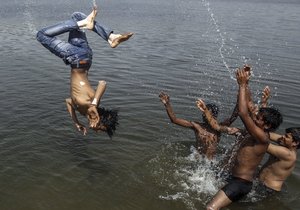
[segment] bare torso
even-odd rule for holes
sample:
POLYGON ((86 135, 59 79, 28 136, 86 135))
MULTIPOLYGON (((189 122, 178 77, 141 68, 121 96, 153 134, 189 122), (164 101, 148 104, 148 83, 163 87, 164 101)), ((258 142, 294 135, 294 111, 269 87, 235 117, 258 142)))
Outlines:
POLYGON ((87 71, 83 69, 72 69, 71 72, 71 98, 76 108, 81 114, 85 115, 93 97, 94 97, 95 93, 94 89, 91 86, 88 80, 87 75, 87 71))
POLYGON ((268 160, 264 165, 259 175, 259 180, 265 184, 268 187, 277 191, 281 191, 282 186, 287 177, 290 175, 295 167, 295 165, 297 158, 297 152, 295 151, 291 151, 291 156, 290 160, 281 160, 271 155, 270 156, 268 160))
POLYGON ((248 134, 245 138, 241 144, 240 149, 238 150, 234 165, 232 171, 232 175, 249 181, 253 181, 254 175, 258 166, 262 160, 266 152, 268 147, 267 143, 263 144, 256 141, 253 137, 248 134))
POLYGON ((217 147, 220 139, 220 133, 214 130, 207 125, 202 124, 204 123, 199 123, 193 122, 196 139, 196 144, 197 150, 201 153, 199 154, 204 154, 208 159, 212 159, 215 155, 217 151, 217 147))

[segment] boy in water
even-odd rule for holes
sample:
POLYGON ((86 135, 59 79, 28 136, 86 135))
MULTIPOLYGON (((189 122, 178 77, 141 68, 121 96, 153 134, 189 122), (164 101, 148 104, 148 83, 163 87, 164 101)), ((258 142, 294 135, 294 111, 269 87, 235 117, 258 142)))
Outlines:
MULTIPOLYGON (((266 162, 262 167, 259 174, 259 178, 260 184, 259 189, 259 193, 267 196, 281 191, 284 182, 290 175, 294 169, 297 159, 297 151, 300 147, 300 127, 291 127, 286 129, 284 135, 280 135, 275 133, 270 132, 270 140, 277 143, 277 145, 273 144, 269 144, 267 152, 270 156, 266 162)), ((270 96, 270 88, 266 87, 263 92, 262 102, 262 106, 267 107, 267 102, 270 96)))
POLYGON ((37 39, 44 47, 57 56, 63 59, 66 65, 70 65, 71 69, 71 98, 66 99, 67 108, 74 122, 77 129, 85 135, 87 132, 87 128, 78 121, 75 111, 77 111, 88 118, 89 123, 89 127, 96 131, 100 130, 107 132, 110 137, 116 128, 118 115, 116 111, 106 110, 103 108, 98 108, 101 98, 104 93, 106 86, 106 81, 99 81, 96 92, 91 86, 88 80, 88 71, 92 63, 92 49, 89 47, 86 35, 84 30, 91 30, 95 32, 110 44, 111 47, 114 48, 124 41, 128 40, 134 33, 119 34, 115 34, 110 30, 102 26, 94 20, 97 14, 97 8, 95 4, 92 12, 87 16, 82 13, 76 12, 72 14, 72 19, 52 26, 41 29, 37 34, 37 39), (69 37, 68 42, 63 41, 58 39, 57 36, 69 32, 69 37))
POLYGON ((278 143, 278 145, 273 144, 269 144, 267 151, 270 155, 268 160, 262 167, 259 174, 259 180, 261 185, 260 187, 260 192, 266 196, 281 191, 284 182, 291 174, 295 167, 297 159, 297 151, 300 147, 300 127, 290 127, 285 130, 285 135, 281 135, 274 133, 270 133, 270 139, 274 142, 278 143))
MULTIPOLYGON (((247 134, 247 130, 234 127, 229 127, 226 125, 219 124, 217 120, 212 116, 210 112, 207 108, 203 100, 199 99, 196 102, 197 106, 203 113, 207 119, 212 128, 222 133, 226 133, 230 135, 235 135, 236 139, 234 144, 230 151, 228 151, 223 160, 219 162, 219 166, 221 170, 219 171, 218 175, 223 176, 231 172, 237 153, 245 136, 247 134)), ((257 113, 260 107, 253 102, 249 86, 248 87, 246 92, 247 96, 247 104, 250 115, 252 119, 255 119, 257 113)), ((261 107, 267 107, 267 103, 269 98, 270 90, 268 86, 266 86, 262 93, 261 103, 261 107)), ((244 71, 251 75, 251 68, 247 64, 243 66, 244 71)), ((238 113, 238 100, 234 110, 238 113)))
MULTIPOLYGON (((292 172, 294 170, 297 158, 297 151, 300 147, 300 127, 292 127, 286 129, 285 135, 281 135, 271 132, 269 133, 271 141, 275 142, 279 145, 269 144, 266 152, 270 155, 268 160, 262 167, 259 174, 259 178, 260 184, 256 190, 260 195, 267 196, 276 193, 280 191, 284 182, 287 178, 292 172)), ((219 125, 215 119, 211 117, 211 113, 207 109, 205 104, 200 98, 197 102, 198 107, 206 116, 210 124, 213 128, 222 132, 231 133, 241 133, 242 131, 237 128, 233 128, 219 125)), ((267 85, 262 92, 261 107, 267 107, 267 103, 270 96, 270 89, 267 85)), ((248 102, 250 106, 248 107, 251 111, 254 116, 257 110, 252 107, 258 107, 253 104, 251 106, 251 102, 248 102)), ((243 134, 238 137, 238 143, 233 148, 239 148, 242 141, 243 134)), ((231 159, 234 159, 234 154, 232 157, 231 159)), ((226 162, 230 162, 228 159, 226 162)), ((230 165, 229 168, 230 171, 230 165)))
POLYGON ((260 108, 254 119, 252 117, 252 111, 249 106, 248 102, 250 101, 249 96, 250 98, 248 83, 250 75, 249 72, 244 69, 238 69, 236 73, 237 81, 239 85, 238 103, 239 115, 248 132, 246 135, 243 135, 243 140, 237 154, 234 165, 231 172, 232 176, 228 181, 228 182, 212 199, 207 206, 207 210, 217 210, 229 205, 231 203, 239 200, 250 192, 252 187, 252 183, 256 170, 268 148, 269 144, 269 136, 268 132, 276 130, 282 121, 282 117, 278 110, 271 108, 260 108))
MULTIPOLYGON (((169 96, 165 92, 161 92, 159 96, 161 101, 164 105, 166 109, 168 115, 172 123, 188 128, 192 129, 195 133, 196 139, 196 147, 200 154, 205 155, 209 160, 213 159, 215 155, 217 150, 217 146, 220 139, 220 132, 215 130, 208 124, 207 120, 203 114, 203 123, 198 122, 194 121, 190 121, 176 117, 174 113, 171 105, 169 96)), ((207 105, 208 110, 212 112, 212 116, 217 119, 218 111, 218 107, 212 103, 207 105)), ((234 112, 231 117, 223 122, 223 124, 229 126, 237 117, 234 112)))

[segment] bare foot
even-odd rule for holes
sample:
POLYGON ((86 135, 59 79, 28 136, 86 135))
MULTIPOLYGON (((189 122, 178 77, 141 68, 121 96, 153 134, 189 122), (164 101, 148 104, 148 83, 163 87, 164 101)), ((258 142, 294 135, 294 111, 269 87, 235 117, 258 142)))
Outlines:
POLYGON ((85 19, 78 22, 78 27, 79 25, 80 29, 85 29, 92 30, 94 28, 94 24, 95 18, 97 14, 97 7, 95 4, 92 11, 85 19))
POLYGON ((128 32, 128 33, 121 34, 115 38, 114 38, 110 44, 112 48, 115 48, 116 47, 121 43, 128 40, 133 34, 132 32, 128 32))

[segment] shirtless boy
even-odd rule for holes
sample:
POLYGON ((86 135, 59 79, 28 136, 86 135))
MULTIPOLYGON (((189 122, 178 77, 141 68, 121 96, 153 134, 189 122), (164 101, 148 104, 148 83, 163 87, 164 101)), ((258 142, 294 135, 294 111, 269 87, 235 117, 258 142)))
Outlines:
POLYGON ((275 193, 281 191, 284 182, 291 174, 295 167, 296 162, 297 158, 297 151, 300 147, 300 127, 290 127, 285 130, 285 135, 281 135, 274 133, 270 133, 270 139, 278 144, 278 145, 273 144, 269 144, 267 151, 270 155, 268 161, 263 165, 261 170, 259 174, 259 180, 263 188, 263 194, 267 195, 275 193))
MULTIPOLYGON (((165 92, 161 92, 159 96, 166 109, 168 115, 172 123, 188 128, 192 129, 195 133, 196 141, 196 147, 200 154, 205 155, 209 160, 213 159, 215 155, 217 150, 217 146, 220 139, 220 132, 215 130, 208 124, 207 120, 203 114, 203 122, 194 121, 190 121, 176 117, 171 105, 169 96, 165 92)), ((213 117, 217 119, 218 111, 218 107, 213 104, 208 104, 207 107, 210 112, 211 112, 213 117)), ((223 122, 225 124, 228 126, 237 118, 233 115, 229 119, 223 122)))
POLYGON ((237 81, 239 85, 238 103, 239 111, 239 115, 248 132, 244 137, 243 141, 235 159, 235 163, 232 169, 232 177, 228 182, 212 199, 207 206, 207 210, 217 210, 227 206, 231 203, 236 201, 248 194, 251 190, 255 172, 263 157, 267 150, 269 143, 269 137, 268 132, 276 130, 282 121, 282 117, 278 110, 271 108, 261 108, 259 109, 255 119, 252 119, 247 102, 249 102, 249 94, 247 94, 248 89, 249 73, 243 69, 239 69, 236 73, 237 81))
POLYGON ((75 111, 87 117, 89 123, 89 127, 96 131, 101 130, 106 132, 111 136, 117 125, 117 112, 102 108, 98 108, 101 98, 104 93, 106 86, 106 81, 100 81, 95 92, 88 80, 88 71, 92 63, 92 49, 89 47, 86 35, 84 30, 91 30, 95 32, 110 44, 111 47, 114 48, 124 41, 128 40, 134 33, 119 34, 115 34, 110 30, 102 26, 94 20, 97 14, 97 7, 94 6, 93 11, 87 16, 82 13, 76 12, 72 14, 72 19, 58 24, 41 29, 37 34, 37 39, 44 47, 57 56, 63 59, 66 65, 70 65, 71 69, 71 98, 66 99, 68 110, 74 122, 77 129, 85 135, 87 131, 86 127, 80 123, 78 121, 75 111), (58 39, 56 36, 68 32, 69 36, 68 42, 63 41, 58 39))

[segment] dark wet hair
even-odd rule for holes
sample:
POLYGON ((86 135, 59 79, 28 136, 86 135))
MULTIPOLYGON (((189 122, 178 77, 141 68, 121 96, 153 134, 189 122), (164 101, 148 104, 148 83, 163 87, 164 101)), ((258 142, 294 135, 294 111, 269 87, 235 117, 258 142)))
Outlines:
POLYGON ((300 147, 300 127, 291 127, 289 128, 288 128, 284 131, 287 133, 291 133, 293 140, 293 142, 299 143, 297 147, 298 150, 300 147))
POLYGON ((98 107, 97 109, 100 116, 100 125, 105 126, 106 128, 105 132, 107 133, 110 138, 112 137, 115 131, 118 124, 118 110, 106 109, 102 107, 98 107))
POLYGON ((265 124, 270 126, 271 127, 265 130, 269 132, 271 131, 274 131, 279 127, 282 122, 283 121, 282 116, 278 109, 277 109, 273 107, 262 107, 261 109, 260 107, 258 114, 260 114, 262 117, 265 124))
MULTIPOLYGON (((206 106, 209 111, 211 112, 213 117, 216 118, 217 118, 219 110, 218 106, 214 104, 207 104, 206 106)), ((204 123, 207 123, 208 125, 208 121, 204 114, 202 116, 204 123)))

